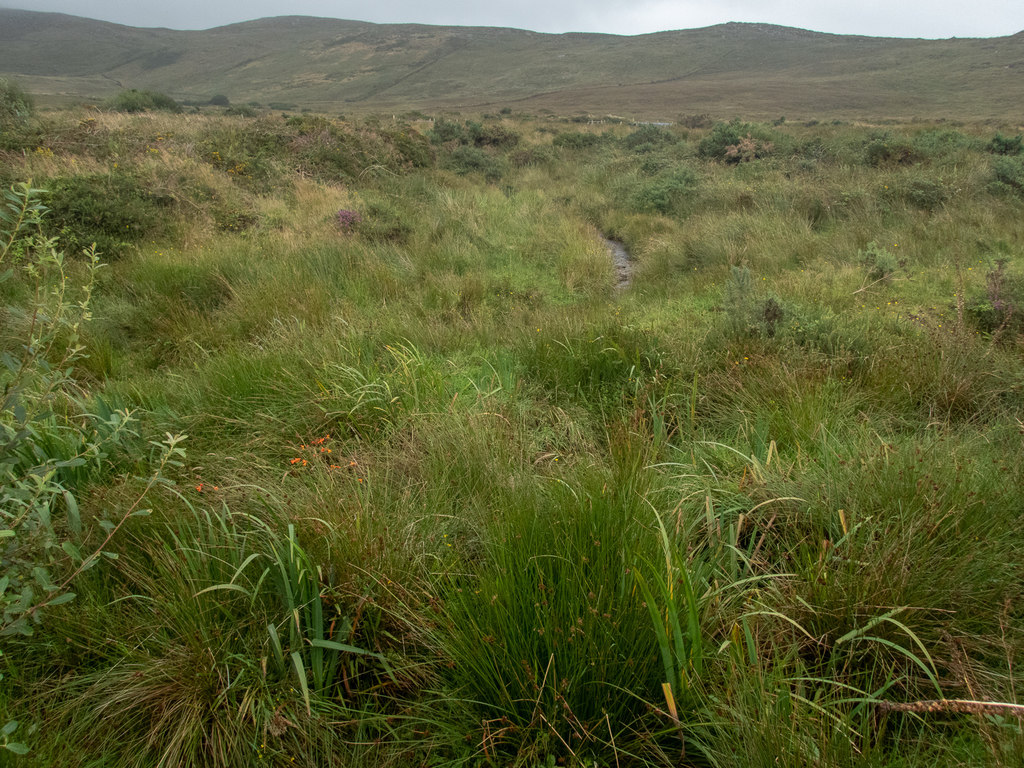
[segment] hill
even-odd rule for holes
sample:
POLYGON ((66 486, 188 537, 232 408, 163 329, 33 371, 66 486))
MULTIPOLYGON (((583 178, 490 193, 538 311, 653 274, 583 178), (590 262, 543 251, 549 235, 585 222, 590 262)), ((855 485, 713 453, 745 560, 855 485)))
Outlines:
POLYGON ((383 109, 485 109, 505 106, 558 112, 625 113, 653 118, 705 111, 718 116, 877 117, 1017 118, 1024 99, 1024 34, 992 39, 919 40, 835 35, 762 24, 732 24, 628 37, 602 34, 545 34, 515 29, 371 23, 295 16, 256 20, 203 31, 134 28, 59 14, 0 9, 0 73, 16 77, 48 103, 101 99, 125 87, 158 89, 183 100, 201 100, 224 93, 235 103, 287 104, 331 112, 383 109))

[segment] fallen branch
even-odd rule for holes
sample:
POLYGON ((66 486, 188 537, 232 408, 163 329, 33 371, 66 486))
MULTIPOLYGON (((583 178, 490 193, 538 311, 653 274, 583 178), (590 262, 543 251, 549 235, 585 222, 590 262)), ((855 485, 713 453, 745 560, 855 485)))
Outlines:
POLYGON ((952 699, 926 700, 914 702, 901 703, 882 701, 877 703, 880 710, 887 711, 894 711, 920 713, 951 712, 973 714, 1002 714, 1024 719, 1024 705, 1005 703, 952 699))

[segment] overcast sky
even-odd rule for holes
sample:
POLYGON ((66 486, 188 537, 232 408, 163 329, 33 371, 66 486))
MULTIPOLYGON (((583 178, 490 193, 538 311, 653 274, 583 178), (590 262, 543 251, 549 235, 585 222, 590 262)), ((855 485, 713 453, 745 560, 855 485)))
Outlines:
POLYGON ((0 0, 0 6, 43 11, 55 11, 136 26, 200 29, 256 18, 284 15, 306 15, 380 22, 413 22, 429 24, 503 26, 546 32, 584 31, 629 34, 701 27, 728 21, 764 22, 827 32, 879 36, 945 38, 954 37, 986 37, 1008 35, 1024 30, 1024 0, 631 0, 528 0, 485 2, 474 0, 376 0, 372 2, 343 0, 93 0, 0 0))

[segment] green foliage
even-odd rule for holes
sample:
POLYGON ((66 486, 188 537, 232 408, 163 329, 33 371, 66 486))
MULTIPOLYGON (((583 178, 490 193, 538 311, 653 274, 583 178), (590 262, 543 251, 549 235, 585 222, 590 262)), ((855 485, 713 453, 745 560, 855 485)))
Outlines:
POLYGON ((631 133, 622 140, 623 146, 637 153, 651 152, 678 143, 680 139, 677 135, 663 127, 652 125, 644 125, 631 133))
POLYGON ((169 199, 156 196, 131 173, 114 171, 110 173, 59 177, 50 182, 47 200, 50 210, 47 226, 49 230, 59 234, 70 249, 79 250, 95 243, 97 251, 111 259, 123 256, 133 244, 161 232, 166 209, 172 203, 169 199))
POLYGON ((473 146, 459 146, 452 151, 446 162, 446 167, 461 175, 473 173, 480 173, 489 182, 495 182, 501 179, 506 171, 502 159, 480 148, 473 146))
POLYGON ((106 108, 120 112, 137 113, 151 111, 162 111, 174 113, 181 113, 181 105, 172 98, 162 93, 149 90, 128 89, 120 92, 106 103, 106 108))
POLYGON ((209 99, 208 104, 214 106, 230 107, 231 106, 229 98, 223 94, 216 94, 209 99))
POLYGON ((724 300, 725 326, 727 334, 735 338, 773 338, 786 315, 786 311, 776 297, 764 294, 754 286, 754 280, 748 267, 731 266, 730 277, 725 286, 724 300))
POLYGON ((664 215, 679 214, 685 202, 692 198, 698 189, 699 183, 697 175, 688 168, 674 168, 641 183, 632 196, 631 203, 633 208, 639 212, 656 213, 664 215))
POLYGON ((33 103, 31 97, 14 81, 4 78, 0 78, 0 128, 8 130, 17 125, 24 124, 33 112, 33 103))
POLYGON ((560 132, 554 137, 552 142, 555 147, 573 150, 579 150, 588 149, 597 146, 602 142, 602 138, 597 134, 581 132, 560 132))
POLYGON ((874 281, 889 280, 900 265, 894 254, 883 246, 879 246, 877 242, 873 241, 868 244, 864 250, 858 252, 858 259, 861 264, 869 268, 868 279, 874 281))
POLYGON ((715 124, 710 131, 698 144, 698 155, 705 158, 721 160, 732 163, 763 157, 771 153, 773 147, 762 130, 750 124, 735 119, 727 123, 721 122, 715 124))
MULTIPOLYGON (((82 359, 81 331, 91 315, 92 292, 99 261, 91 249, 85 282, 76 296, 62 252, 58 251, 56 239, 43 237, 41 224, 46 208, 39 202, 42 191, 25 182, 6 191, 0 214, 0 268, 9 268, 1 275, 6 282, 21 272, 33 287, 34 301, 26 310, 32 321, 24 326, 17 353, 3 353, 0 380, 4 387, 0 409, 0 587, 0 636, 16 633, 30 635, 42 617, 42 609, 66 603, 76 596, 68 588, 74 576, 97 564, 107 542, 128 517, 136 514, 137 502, 116 524, 102 518, 100 522, 108 536, 93 554, 82 554, 83 524, 76 497, 84 480, 100 471, 106 458, 130 435, 131 415, 95 405, 92 409, 78 393, 72 367, 82 359)), ((173 465, 182 454, 177 438, 170 438, 161 449, 163 456, 147 488, 160 481, 164 467, 173 465)))
POLYGON ((977 291, 966 304, 966 309, 975 327, 982 332, 996 339, 1003 337, 1011 339, 1024 332, 1024 280, 1009 271, 1009 259, 999 258, 987 271, 984 291, 977 291))
POLYGON ((990 153, 1001 155, 1018 155, 1024 152, 1024 135, 1020 134, 1013 137, 1004 136, 998 132, 989 143, 987 148, 990 153))
POLYGON ((1024 157, 1018 156, 993 157, 991 165, 992 180, 989 188, 998 193, 1004 193, 1014 195, 1024 196, 1024 157))
POLYGON ((877 167, 888 167, 912 165, 920 161, 920 155, 911 142, 888 133, 882 133, 866 143, 864 150, 864 162, 870 166, 877 167))

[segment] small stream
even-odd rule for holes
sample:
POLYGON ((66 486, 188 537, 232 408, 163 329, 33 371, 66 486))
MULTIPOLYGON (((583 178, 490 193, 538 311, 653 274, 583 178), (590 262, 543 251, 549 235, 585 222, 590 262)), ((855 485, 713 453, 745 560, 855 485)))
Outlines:
POLYGON ((634 263, 623 243, 607 238, 602 235, 601 238, 609 252, 611 256, 616 277, 616 282, 615 286, 616 290, 623 290, 630 284, 634 267, 634 263))

